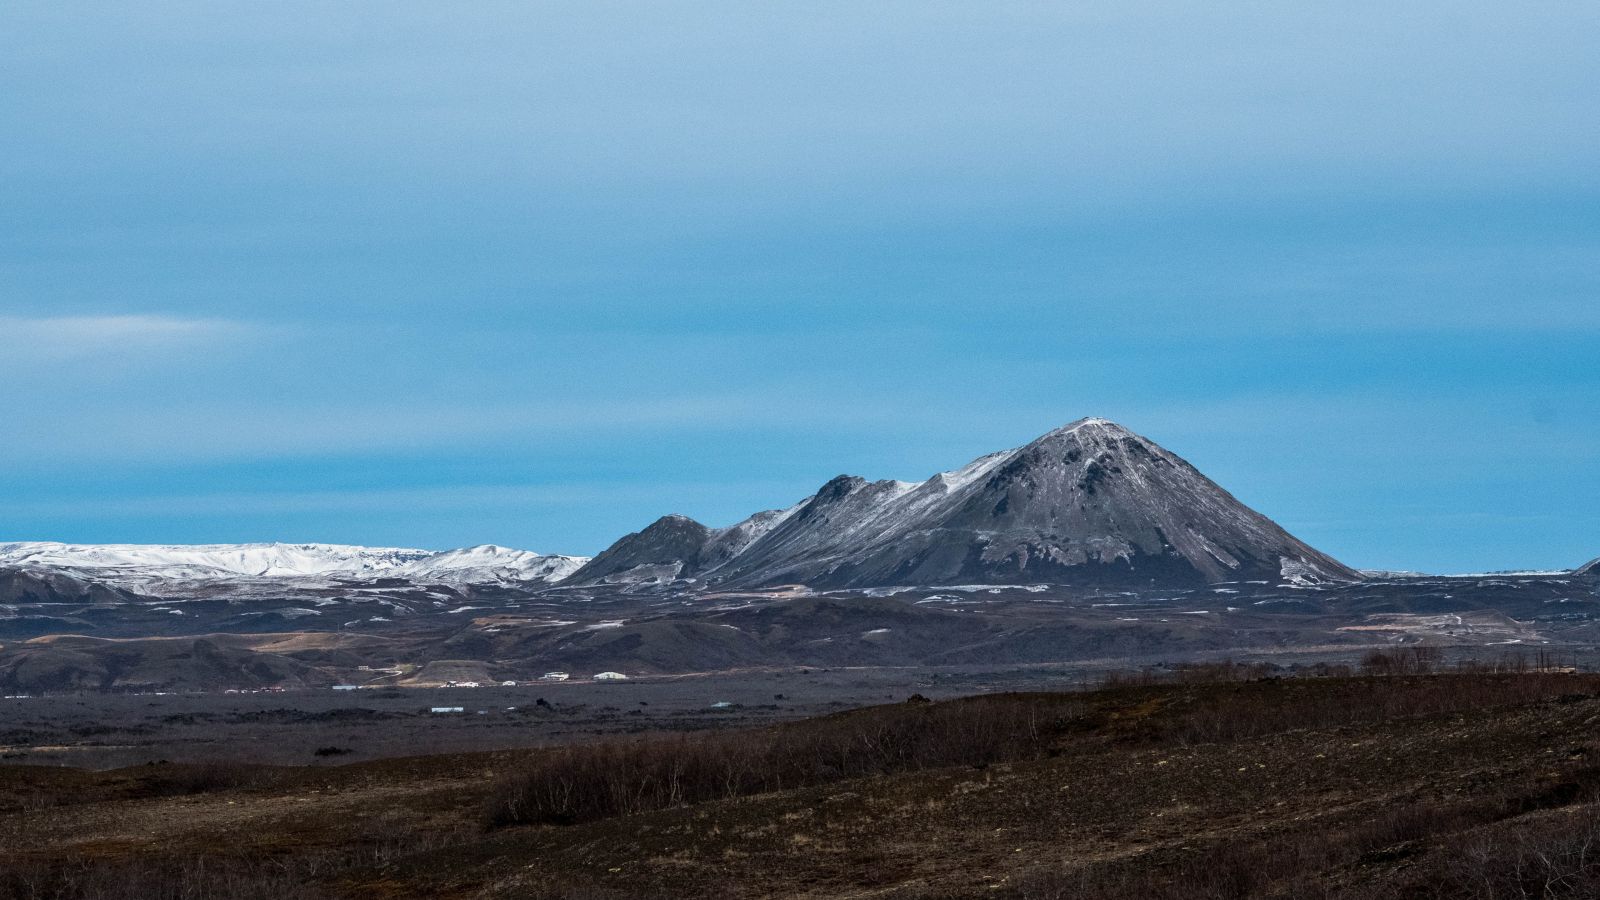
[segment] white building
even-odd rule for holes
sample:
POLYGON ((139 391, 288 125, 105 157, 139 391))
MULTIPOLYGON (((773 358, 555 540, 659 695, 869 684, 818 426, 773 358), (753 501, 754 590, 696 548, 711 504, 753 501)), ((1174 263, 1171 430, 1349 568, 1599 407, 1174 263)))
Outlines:
POLYGON ((592 680, 599 681, 614 681, 627 680, 628 676, 620 672, 608 671, 595 674, 592 680))

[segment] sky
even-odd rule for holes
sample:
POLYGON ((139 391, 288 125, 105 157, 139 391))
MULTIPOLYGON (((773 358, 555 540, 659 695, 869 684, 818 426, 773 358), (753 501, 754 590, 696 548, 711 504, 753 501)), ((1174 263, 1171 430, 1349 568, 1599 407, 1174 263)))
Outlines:
POLYGON ((1591 2, 1486 3, 900 2, 260 3, 6 1, 0 21, 0 539, 154 543, 312 541, 440 548, 487 543, 586 555, 670 512, 721 525, 802 499, 835 474, 918 480, 1086 415, 1110 417, 1165 446, 1312 545, 1358 567, 1445 571, 1570 567, 1600 554, 1600 8, 1591 2))

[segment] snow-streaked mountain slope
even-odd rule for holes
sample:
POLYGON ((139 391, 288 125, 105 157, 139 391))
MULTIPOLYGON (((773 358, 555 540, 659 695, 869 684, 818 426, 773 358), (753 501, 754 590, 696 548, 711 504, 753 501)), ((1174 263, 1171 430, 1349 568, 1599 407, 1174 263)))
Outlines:
POLYGON ((789 509, 762 511, 728 528, 712 529, 682 515, 665 515, 642 531, 625 536, 580 569, 568 583, 576 585, 666 583, 679 580, 691 580, 701 573, 724 565, 781 524, 798 509, 798 505, 789 509))
POLYGON ((435 580, 457 583, 484 583, 496 581, 551 582, 564 579, 588 562, 588 558, 562 555, 543 555, 530 551, 499 547, 494 544, 434 553, 400 567, 399 573, 415 580, 435 580))
POLYGON ((1600 558, 1598 558, 1574 570, 1574 574, 1591 575, 1600 575, 1600 558))
POLYGON ((569 575, 587 560, 575 557, 551 556, 489 545, 441 552, 403 548, 375 548, 345 545, 266 543, 219 545, 77 545, 49 542, 0 543, 0 566, 62 572, 107 583, 138 586, 159 582, 235 579, 371 578, 385 577, 465 583, 499 581, 554 581, 569 575))
POLYGON ((0 567, 0 620, 15 612, 13 604, 48 604, 81 603, 110 604, 139 602, 147 599, 123 588, 87 579, 80 579, 59 571, 44 569, 23 570, 0 567))
POLYGON ((706 586, 744 588, 796 583, 829 589, 908 585, 1032 583, 1169 585, 1263 578, 1297 583, 1358 579, 1357 573, 1303 543, 1240 502, 1180 458, 1109 420, 1090 418, 1059 428, 1023 447, 986 456, 917 484, 840 476, 766 526, 738 552, 722 560, 709 553, 716 532, 683 517, 670 517, 615 544, 573 577, 630 580, 629 571, 648 572, 652 580, 693 579, 706 586))

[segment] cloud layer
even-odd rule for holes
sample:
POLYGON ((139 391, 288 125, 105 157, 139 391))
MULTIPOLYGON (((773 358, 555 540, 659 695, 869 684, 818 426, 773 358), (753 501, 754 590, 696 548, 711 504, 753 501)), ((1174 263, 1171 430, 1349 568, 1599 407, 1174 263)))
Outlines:
POLYGON ((142 314, 25 317, 14 315, 0 315, 0 354, 19 364, 52 363, 96 358, 106 356, 129 357, 156 352, 167 353, 201 347, 215 348, 222 342, 232 341, 249 333, 252 328, 241 322, 212 318, 195 318, 142 314))

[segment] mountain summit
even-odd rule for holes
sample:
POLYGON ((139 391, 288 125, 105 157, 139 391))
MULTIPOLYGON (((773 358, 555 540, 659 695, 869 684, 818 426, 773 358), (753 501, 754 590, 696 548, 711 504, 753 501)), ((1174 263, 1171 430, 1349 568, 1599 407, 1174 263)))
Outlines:
POLYGON ((1022 447, 981 457, 965 466, 916 483, 838 476, 792 509, 763 513, 729 529, 709 529, 682 517, 670 517, 620 541, 570 577, 567 583, 691 581, 706 587, 747 588, 792 584, 837 588, 930 585, 1053 583, 1116 586, 1179 586, 1241 580, 1348 580, 1358 574, 1300 541, 1243 504, 1176 455, 1109 420, 1088 417, 1055 430, 1022 447))

